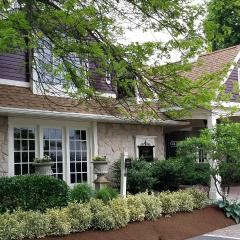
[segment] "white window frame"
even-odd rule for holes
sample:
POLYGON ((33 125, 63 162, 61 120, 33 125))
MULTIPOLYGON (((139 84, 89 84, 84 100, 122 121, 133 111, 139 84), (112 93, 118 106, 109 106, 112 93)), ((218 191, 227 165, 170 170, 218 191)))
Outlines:
POLYGON ((92 180, 93 176, 91 167, 90 162, 93 155, 93 148, 92 144, 93 142, 92 135, 94 134, 94 130, 91 123, 84 122, 80 121, 63 121, 65 120, 60 121, 56 119, 54 120, 50 120, 30 118, 9 117, 8 126, 8 162, 9 176, 14 176, 14 128, 18 127, 35 128, 35 157, 43 157, 43 128, 55 128, 62 129, 62 140, 63 174, 63 180, 67 182, 68 185, 74 185, 70 183, 70 151, 69 134, 69 130, 72 128, 79 130, 86 130, 87 150, 87 182, 92 185, 92 180))

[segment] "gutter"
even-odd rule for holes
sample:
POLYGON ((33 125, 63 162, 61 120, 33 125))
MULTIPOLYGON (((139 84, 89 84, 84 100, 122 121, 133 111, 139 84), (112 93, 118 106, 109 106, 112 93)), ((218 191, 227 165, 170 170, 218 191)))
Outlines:
MULTIPOLYGON (((75 119, 91 121, 108 122, 122 123, 137 124, 141 124, 138 122, 133 120, 125 119, 118 118, 110 115, 92 114, 85 113, 63 112, 44 110, 33 109, 19 108, 4 107, 0 107, 0 115, 15 116, 19 116, 40 117, 49 117, 54 118, 71 119, 75 119)), ((172 126, 185 126, 189 124, 189 122, 177 121, 172 120, 158 121, 157 120, 150 122, 148 125, 172 126)))

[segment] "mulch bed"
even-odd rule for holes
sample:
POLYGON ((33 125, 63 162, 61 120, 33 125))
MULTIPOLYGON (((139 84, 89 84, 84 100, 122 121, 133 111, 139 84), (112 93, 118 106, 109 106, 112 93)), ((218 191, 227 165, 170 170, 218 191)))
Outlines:
POLYGON ((73 234, 63 237, 48 237, 44 240, 109 240, 182 240, 191 237, 199 235, 221 228, 234 224, 233 220, 225 217, 223 212, 215 206, 210 206, 200 210, 196 210, 191 213, 179 213, 171 217, 163 217, 156 221, 146 221, 139 223, 131 223, 125 228, 103 232, 104 231, 90 230, 85 232, 73 234))

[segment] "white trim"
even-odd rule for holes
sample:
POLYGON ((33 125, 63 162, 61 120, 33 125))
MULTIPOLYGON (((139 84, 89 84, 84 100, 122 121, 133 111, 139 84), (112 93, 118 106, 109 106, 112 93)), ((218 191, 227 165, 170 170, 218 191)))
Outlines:
MULTIPOLYGON (((44 110, 33 109, 19 108, 4 107, 0 107, 0 114, 4 114, 12 116, 21 115, 21 116, 42 117, 49 117, 65 119, 79 119, 89 121, 94 121, 98 120, 99 121, 110 122, 125 123, 134 124, 141 123, 136 121, 127 119, 122 119, 109 115, 91 114, 85 113, 63 112, 52 111, 44 110)), ((171 120, 159 121, 155 120, 148 123, 148 125, 152 125, 171 126, 185 126, 189 124, 189 122, 182 122, 171 120)))
POLYGON ((31 127, 35 128, 35 157, 43 157, 43 128, 57 128, 62 130, 62 146, 63 168, 63 178, 70 186, 70 156, 69 133, 69 129, 72 128, 86 131, 87 149, 87 171, 88 183, 92 185, 92 175, 91 171, 90 160, 92 157, 92 144, 93 142, 91 133, 92 125, 87 122, 78 122, 62 120, 58 121, 50 119, 51 120, 43 119, 35 119, 20 117, 9 117, 8 120, 8 170, 9 168, 8 175, 10 176, 14 176, 14 152, 13 131, 14 127, 31 127))
POLYGON ((24 87, 29 88, 30 86, 30 82, 17 81, 17 80, 4 79, 0 78, 0 84, 13 86, 24 87))

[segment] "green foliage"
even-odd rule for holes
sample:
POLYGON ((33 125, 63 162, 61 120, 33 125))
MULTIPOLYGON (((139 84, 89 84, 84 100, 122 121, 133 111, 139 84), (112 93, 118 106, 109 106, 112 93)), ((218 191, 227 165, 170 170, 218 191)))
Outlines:
POLYGON ((65 182, 49 176, 44 176, 30 175, 28 176, 22 176, 8 177, 0 178, 0 212, 3 212, 7 210, 11 211, 20 207, 21 209, 26 210, 39 210, 43 211, 48 208, 67 206, 69 188, 65 182))
POLYGON ((104 202, 98 199, 91 199, 89 203, 92 211, 93 212, 92 227, 96 229, 105 230, 107 230, 114 229, 115 225, 115 222, 114 217, 111 210, 108 206, 104 204, 104 202))
MULTIPOLYGON (((214 129, 203 129, 199 137, 189 138, 181 142, 178 146, 178 155, 183 158, 189 161, 194 161, 198 158, 199 150, 203 151, 205 155, 206 153, 208 163, 210 164, 210 173, 216 182, 218 181, 217 175, 223 176, 224 184, 229 185, 233 178, 238 178, 240 172, 234 171, 236 173, 231 175, 233 176, 228 176, 233 169, 232 168, 235 164, 236 167, 240 165, 240 161, 239 157, 240 153, 240 123, 225 122, 217 125, 214 129), (228 165, 229 162, 232 165, 228 165)), ((226 194, 221 192, 222 198, 226 198, 226 194)), ((222 189, 218 189, 220 193, 222 189)))
POLYGON ((125 198, 115 198, 107 202, 103 202, 102 200, 93 198, 90 199, 89 203, 70 203, 67 207, 59 209, 55 208, 46 210, 46 212, 42 213, 38 211, 24 211, 19 209, 11 213, 7 212, 0 215, 0 240, 20 240, 29 238, 31 239, 49 236, 60 236, 68 234, 72 232, 80 232, 90 228, 104 230, 117 229, 126 226, 129 222, 138 221, 143 221, 144 219, 153 220, 158 219, 162 214, 167 215, 172 214, 178 211, 191 211, 196 208, 204 207, 206 202, 206 195, 195 189, 190 189, 190 190, 175 192, 162 192, 159 196, 154 194, 142 193, 135 195, 130 195, 125 198), (193 204, 193 199, 195 200, 194 205, 193 204))
POLYGON ((160 200, 162 204, 162 211, 164 215, 170 215, 175 213, 179 211, 179 203, 175 195, 168 191, 164 192, 161 192, 159 195, 160 200))
POLYGON ((161 202, 158 196, 155 196, 153 193, 149 194, 146 191, 145 193, 141 193, 136 195, 135 196, 139 197, 146 210, 145 211, 145 218, 149 220, 153 220, 157 219, 162 216, 162 211, 161 202))
POLYGON ((49 228, 50 230, 48 234, 51 235, 61 236, 64 235, 69 234, 71 231, 71 223, 70 219, 68 215, 68 212, 66 208, 61 208, 63 209, 49 209, 47 210, 45 215, 47 218, 49 222, 49 228))
POLYGON ((166 159, 168 160, 157 161, 154 163, 153 168, 153 176, 157 178, 157 180, 153 188, 159 191, 173 190, 177 190, 181 181, 181 174, 182 166, 181 162, 177 159, 166 159))
POLYGON ((196 209, 200 209, 207 206, 210 202, 209 198, 208 197, 207 193, 200 189, 196 188, 190 188, 186 190, 184 190, 188 193, 193 197, 194 204, 193 208, 196 209))
POLYGON ((180 190, 174 193, 173 194, 173 195, 176 199, 178 202, 178 211, 183 212, 189 212, 193 211, 194 207, 194 199, 192 195, 185 191, 182 191, 180 190))
POLYGON ((71 225, 71 232, 79 232, 83 231, 87 229, 91 226, 91 223, 93 215, 90 208, 89 204, 70 203, 66 209, 68 217, 69 217, 71 225))
POLYGON ((109 187, 107 187, 100 189, 96 194, 96 196, 97 198, 102 200, 102 201, 106 202, 113 199, 118 197, 119 194, 117 190, 113 188, 109 187))
POLYGON ((239 224, 240 222, 240 203, 235 201, 236 202, 224 201, 219 201, 218 204, 219 208, 223 209, 227 217, 230 217, 234 219, 237 224, 239 224))
POLYGON ((114 229, 119 229, 117 228, 125 227, 128 223, 130 220, 129 210, 126 202, 125 199, 120 198, 116 198, 108 202, 108 206, 111 210, 111 213, 114 220, 114 229))
MULTIPOLYGON (((157 176, 156 178, 153 174, 153 165, 154 163, 147 162, 142 159, 136 159, 132 161, 132 166, 129 170, 128 168, 127 177, 127 191, 131 193, 131 194, 135 194, 140 192, 144 192, 147 190, 152 190, 157 181, 157 176)), ((112 167, 114 185, 119 188, 120 188, 121 173, 121 161, 119 160, 115 162, 114 163, 112 167)))
POLYGON ((219 171, 222 181, 222 185, 224 186, 228 186, 232 184, 240 183, 240 162, 231 162, 227 161, 225 162, 221 162, 219 166, 219 171))
POLYGON ((207 17, 204 22, 204 30, 212 50, 217 50, 229 47, 236 45, 240 43, 239 21, 240 15, 240 4, 238 0, 220 0, 222 1, 215 0, 211 0, 208 4, 208 12, 207 17))
POLYGON ((145 207, 142 201, 140 196, 136 195, 128 195, 126 199, 128 208, 129 209, 130 221, 134 222, 135 221, 143 221, 145 217, 146 208, 145 207))
POLYGON ((94 197, 95 193, 93 189, 89 184, 85 183, 81 183, 74 185, 73 189, 70 192, 70 201, 75 201, 79 203, 89 202, 90 198, 94 197))

